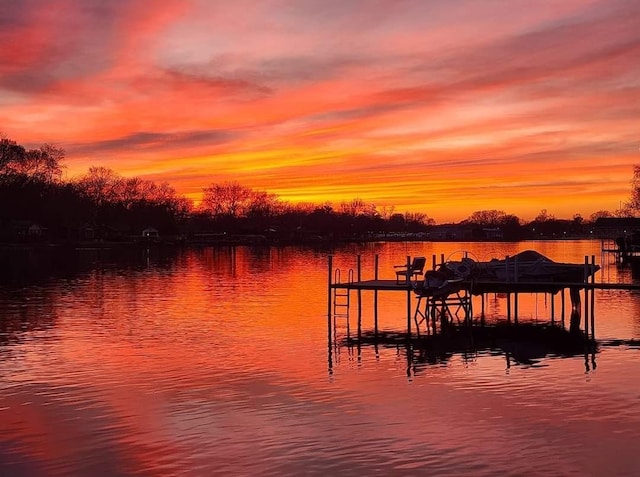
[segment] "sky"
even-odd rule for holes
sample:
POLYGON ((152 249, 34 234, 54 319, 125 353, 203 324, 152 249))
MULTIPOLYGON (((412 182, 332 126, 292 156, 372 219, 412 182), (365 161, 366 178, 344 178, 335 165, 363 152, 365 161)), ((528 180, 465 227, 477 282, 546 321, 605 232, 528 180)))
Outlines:
POLYGON ((530 221, 543 209, 561 219, 603 210, 614 211, 629 198, 634 165, 640 160, 640 2, 632 0, 414 0, 245 0, 223 1, 195 0, 0 0, 0 133, 29 148, 48 143, 64 148, 67 179, 86 173, 90 166, 105 166, 123 175, 170 183, 178 192, 197 201, 204 187, 229 180, 276 194, 285 201, 339 204, 356 198, 400 212, 423 212, 440 223, 463 220, 475 211, 497 209, 530 221))

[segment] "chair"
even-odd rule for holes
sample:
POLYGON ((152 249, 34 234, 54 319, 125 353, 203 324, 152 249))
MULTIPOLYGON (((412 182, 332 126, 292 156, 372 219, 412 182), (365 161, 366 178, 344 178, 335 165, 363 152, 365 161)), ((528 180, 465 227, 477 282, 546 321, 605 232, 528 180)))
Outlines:
POLYGON ((441 331, 456 319, 460 325, 460 312, 464 314, 464 324, 470 324, 472 320, 472 309, 471 284, 460 278, 447 279, 447 274, 438 271, 426 271, 424 282, 417 282, 412 288, 418 299, 414 315, 418 335, 420 335, 420 326, 424 321, 427 334, 436 332, 436 319, 440 320, 441 331), (424 311, 420 309, 424 298, 424 311))
POLYGON ((426 258, 421 256, 419 257, 414 257, 410 265, 407 268, 407 265, 395 265, 394 268, 397 268, 396 273, 396 284, 409 283, 410 279, 413 277, 417 278, 418 276, 422 275, 426 262, 426 258))

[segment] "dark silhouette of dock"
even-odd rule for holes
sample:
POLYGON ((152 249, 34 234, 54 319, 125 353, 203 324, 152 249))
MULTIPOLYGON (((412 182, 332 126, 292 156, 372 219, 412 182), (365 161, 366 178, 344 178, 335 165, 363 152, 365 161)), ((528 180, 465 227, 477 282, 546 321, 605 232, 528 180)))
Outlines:
MULTIPOLYGON (((583 333, 586 338, 595 340, 595 290, 640 290, 640 284, 595 282, 595 273, 587 273, 598 268, 595 264, 595 255, 584 259, 584 279, 580 281, 524 280, 511 279, 495 280, 470 278, 458 281, 455 288, 450 288, 450 293, 431 295, 420 290, 420 281, 408 279, 403 281, 380 278, 378 255, 374 259, 373 279, 362 279, 361 256, 356 256, 356 269, 350 269, 345 273, 339 269, 334 269, 332 256, 328 260, 328 274, 327 313, 329 342, 333 339, 336 318, 343 317, 347 319, 347 328, 353 304, 351 294, 355 294, 358 331, 361 332, 362 312, 362 292, 374 292, 374 333, 378 332, 378 291, 406 293, 406 336, 411 338, 412 334, 421 335, 420 325, 425 324, 427 333, 435 334, 439 327, 441 331, 457 318, 463 326, 485 325, 485 297, 489 294, 506 294, 508 323, 518 324, 518 299, 520 293, 549 294, 551 310, 550 322, 554 325, 556 318, 555 297, 559 295, 561 301, 559 323, 564 329, 565 323, 566 297, 568 293, 571 305, 570 322, 570 331, 583 333), (481 307, 479 315, 475 316, 472 304, 474 296, 480 297, 481 307)), ((436 256, 433 255, 433 268, 436 269, 436 256)), ((407 256, 407 268, 413 260, 407 256)), ((442 255, 440 263, 445 263, 442 255)))

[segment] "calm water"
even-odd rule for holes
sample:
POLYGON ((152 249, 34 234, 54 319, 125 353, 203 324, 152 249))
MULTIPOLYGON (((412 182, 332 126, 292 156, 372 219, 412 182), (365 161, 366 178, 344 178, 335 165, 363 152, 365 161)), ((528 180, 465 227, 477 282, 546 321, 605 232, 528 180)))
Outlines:
MULTIPOLYGON (((637 292, 603 291, 596 293, 597 337, 604 343, 597 355, 568 357, 536 356, 520 363, 497 350, 454 355, 430 364, 408 354, 404 346, 347 346, 345 320, 338 322, 339 343, 328 352, 326 310, 327 252, 296 248, 239 248, 136 252, 122 254, 84 250, 63 266, 31 256, 24 270, 17 269, 18 280, 0 286, 0 475, 446 475, 581 476, 640 475, 640 349, 631 341, 640 339, 640 296, 637 292)), ((362 254, 363 278, 373 278, 374 255, 378 253, 382 278, 393 278, 393 264, 405 263, 407 255, 453 254, 466 249, 481 261, 532 248, 558 261, 583 262, 586 254, 601 262, 599 241, 509 244, 415 243, 377 244, 331 251, 342 271, 355 266, 355 255, 362 254)), ((379 294, 379 320, 381 329, 403 330, 407 320, 405 296, 388 292, 379 294)), ((523 319, 543 322, 550 317, 550 299, 523 294, 519 307, 523 319)), ((597 280, 631 281, 628 271, 605 265, 597 280)), ((372 298, 363 293, 363 327, 372 327, 372 298)), ((486 311, 504 317, 505 299, 491 296, 486 311)))

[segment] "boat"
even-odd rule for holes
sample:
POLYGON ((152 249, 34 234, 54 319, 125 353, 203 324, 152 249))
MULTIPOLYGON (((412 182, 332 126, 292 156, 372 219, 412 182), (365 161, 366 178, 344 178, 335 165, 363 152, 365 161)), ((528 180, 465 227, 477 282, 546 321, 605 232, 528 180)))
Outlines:
POLYGON ((556 262, 534 250, 527 250, 505 259, 493 259, 488 262, 478 262, 474 270, 474 278, 481 279, 503 281, 544 282, 560 282, 569 283, 584 282, 594 275, 600 268, 597 264, 580 264, 556 262))

